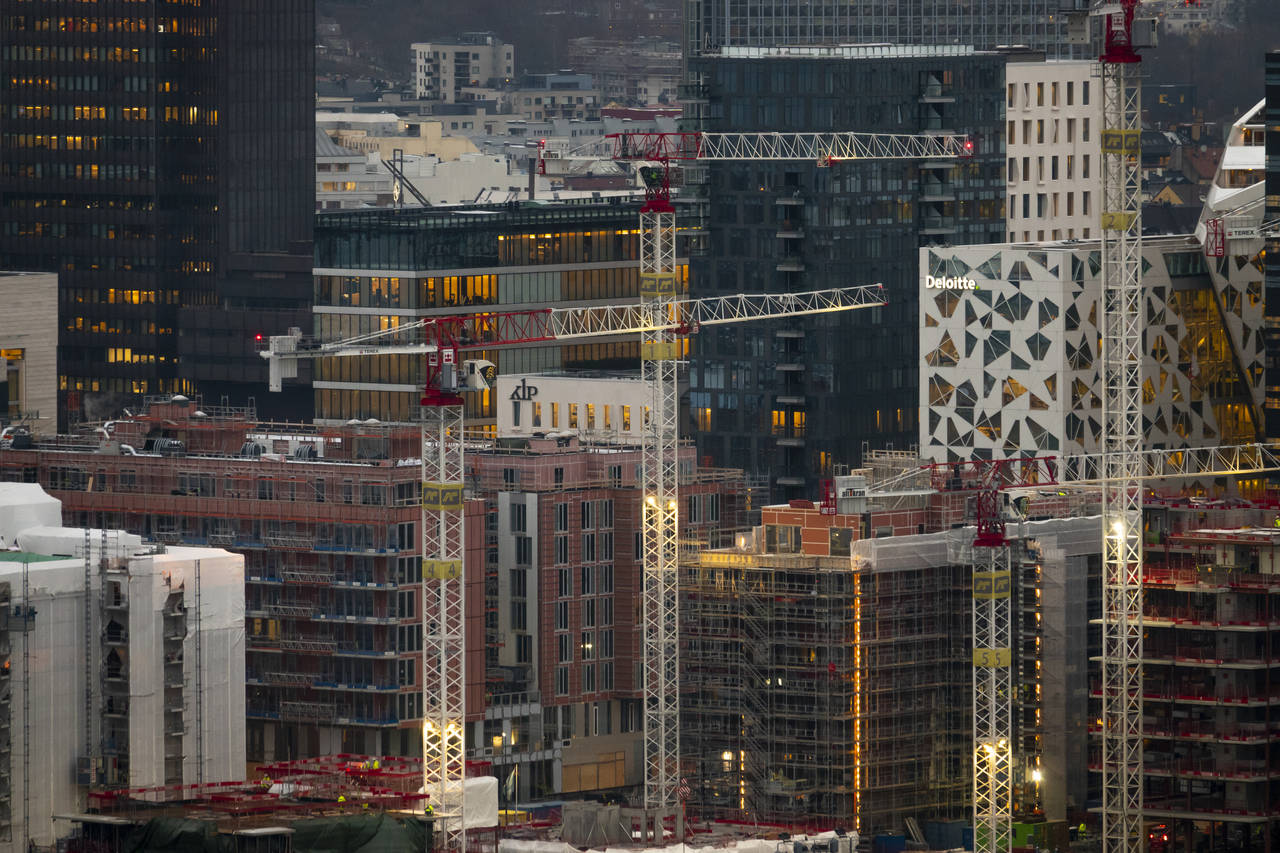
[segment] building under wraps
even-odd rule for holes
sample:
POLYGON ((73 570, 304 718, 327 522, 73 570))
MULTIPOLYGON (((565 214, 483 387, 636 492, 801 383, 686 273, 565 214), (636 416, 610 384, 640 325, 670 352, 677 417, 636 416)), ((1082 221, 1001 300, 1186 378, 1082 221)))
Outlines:
MULTIPOLYGON (((902 831, 907 817, 925 821, 969 818, 971 805, 971 528, 964 528, 965 497, 945 494, 886 501, 838 497, 863 478, 837 478, 835 493, 819 504, 806 501, 762 509, 763 527, 735 547, 704 552, 682 562, 682 665, 690 675, 684 697, 686 759, 694 784, 691 798, 703 814, 803 826, 845 826, 864 834, 902 831)), ((1085 804, 1088 762, 1083 737, 1087 720, 1088 590, 1098 567, 1099 520, 1092 515, 1011 524, 1015 573, 1015 737, 1018 743, 1016 810, 1021 820, 1065 822, 1068 808, 1085 804), (1032 781, 1036 770, 1060 783, 1044 787, 1032 781)), ((1033 498, 1033 516, 1076 513, 1068 498, 1053 493, 1033 498)))
POLYGON ((92 786, 171 785, 220 782, 242 776, 245 737, 243 559, 222 549, 156 546, 121 531, 61 528, 61 503, 34 484, 0 483, 0 534, 8 548, 0 556, 0 738, 0 850, 23 851, 31 844, 51 844, 57 835, 53 815, 82 810, 92 786))

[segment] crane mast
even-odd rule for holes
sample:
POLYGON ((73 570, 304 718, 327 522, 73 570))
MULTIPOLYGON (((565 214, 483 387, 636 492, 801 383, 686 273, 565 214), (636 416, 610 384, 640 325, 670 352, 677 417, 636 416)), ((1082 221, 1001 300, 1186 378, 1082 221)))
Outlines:
POLYGON ((1138 853, 1142 850, 1143 764, 1142 712, 1143 601, 1142 578, 1143 553, 1141 488, 1143 319, 1141 286, 1140 111, 1139 57, 1133 45, 1133 22, 1138 0, 1123 0, 1104 15, 1103 96, 1102 318, 1103 448, 1104 452, 1102 598, 1102 836, 1104 853, 1138 853))
POLYGON ((645 661, 660 668, 645 671, 646 696, 664 697, 672 704, 647 708, 654 720, 650 752, 664 763, 650 766, 645 779, 671 779, 672 789, 646 788, 646 803, 673 798, 679 753, 676 654, 676 539, 678 514, 675 376, 682 336, 705 326, 850 310, 886 304, 882 285, 873 285, 786 294, 744 294, 704 299, 679 298, 675 264, 673 212, 657 210, 651 237, 662 242, 644 253, 655 261, 642 267, 642 297, 640 303, 434 317, 341 341, 321 342, 304 339, 299 330, 271 338, 261 355, 269 361, 270 390, 279 391, 285 378, 296 377, 296 361, 306 358, 355 357, 405 353, 425 356, 427 381, 422 402, 421 466, 424 792, 429 796, 443 850, 461 853, 466 845, 464 810, 466 692, 463 391, 485 388, 492 374, 489 362, 461 359, 469 351, 607 336, 640 334, 644 376, 651 382, 650 437, 643 443, 643 537, 647 567, 652 560, 661 570, 645 576, 645 661))

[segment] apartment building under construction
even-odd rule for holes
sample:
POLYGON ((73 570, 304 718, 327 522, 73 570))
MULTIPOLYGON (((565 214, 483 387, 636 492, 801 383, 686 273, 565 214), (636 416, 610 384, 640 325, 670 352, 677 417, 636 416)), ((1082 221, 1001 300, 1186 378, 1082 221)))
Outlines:
MULTIPOLYGON (((844 825, 863 833, 900 832, 909 817, 922 822, 969 818, 971 805, 972 528, 964 529, 965 496, 947 493, 887 502, 852 496, 861 478, 837 478, 834 491, 821 501, 763 508, 761 529, 729 548, 705 551, 682 561, 682 659, 689 676, 684 695, 686 765, 695 780, 691 799, 704 814, 793 825, 844 825)), ((1087 591, 1098 568, 1097 516, 1056 518, 1013 525, 1015 671, 1016 813, 1021 821, 1063 823, 1069 807, 1084 805, 1088 763, 1083 741, 1087 710, 1087 591)), ((1043 514, 1072 515, 1067 499, 1052 494, 1041 499, 1043 514)))

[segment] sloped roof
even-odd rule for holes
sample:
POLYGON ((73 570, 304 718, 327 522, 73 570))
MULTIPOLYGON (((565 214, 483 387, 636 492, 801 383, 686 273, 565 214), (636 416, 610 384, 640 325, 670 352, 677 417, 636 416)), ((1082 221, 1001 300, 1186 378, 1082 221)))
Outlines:
POLYGON ((338 145, 323 129, 317 128, 315 144, 317 157, 355 157, 362 156, 360 152, 338 145))

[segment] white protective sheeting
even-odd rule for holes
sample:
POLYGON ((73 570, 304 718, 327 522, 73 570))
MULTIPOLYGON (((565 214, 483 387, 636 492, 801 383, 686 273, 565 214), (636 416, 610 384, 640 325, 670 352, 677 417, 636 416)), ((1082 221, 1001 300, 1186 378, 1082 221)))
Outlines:
POLYGON ((498 843, 498 853, 578 853, 577 849, 566 843, 557 841, 545 841, 523 840, 507 838, 499 838, 498 843))
MULTIPOLYGON (((53 527, 30 527, 17 536, 19 547, 23 550, 44 555, 61 555, 82 558, 85 550, 86 530, 79 528, 53 527)), ((116 530, 103 531, 98 529, 89 529, 88 534, 90 558, 97 561, 100 557, 105 539, 108 558, 125 557, 141 553, 148 549, 140 536, 116 530)))
POLYGON ((40 485, 23 483, 0 483, 0 548, 8 548, 14 544, 19 533, 30 528, 43 527, 55 527, 61 524, 61 501, 47 494, 40 485))
POLYGON ((232 781, 244 778, 246 765, 245 700, 245 649, 243 557, 219 549, 171 547, 164 553, 134 559, 130 565, 130 696, 131 786, 162 785, 165 781, 163 606, 171 591, 182 590, 187 633, 183 643, 183 679, 184 731, 182 739, 183 783, 232 781), (196 567, 199 571, 199 609, 196 600, 196 567))
POLYGON ((497 826, 499 821, 498 794, 498 779, 492 776, 484 776, 465 779, 464 796, 465 800, 464 821, 466 829, 493 827, 497 826))
MULTIPOLYGON (((30 606, 36 610, 28 632, 23 632, 21 618, 10 618, 12 700, 10 705, 12 746, 9 758, 12 784, 13 839, 22 839, 24 789, 29 778, 30 838, 38 845, 52 845, 56 839, 52 814, 84 811, 85 804, 75 781, 76 760, 84 750, 85 703, 83 677, 85 648, 83 581, 83 562, 78 560, 55 560, 29 563, 30 606), (24 751, 23 689, 30 689, 30 714, 24 751), (29 660, 29 672, 24 672, 24 659, 29 660)), ((0 561, 0 581, 10 584, 13 606, 22 607, 22 562, 0 561)), ((90 634, 95 644, 99 635, 96 623, 90 634)))

